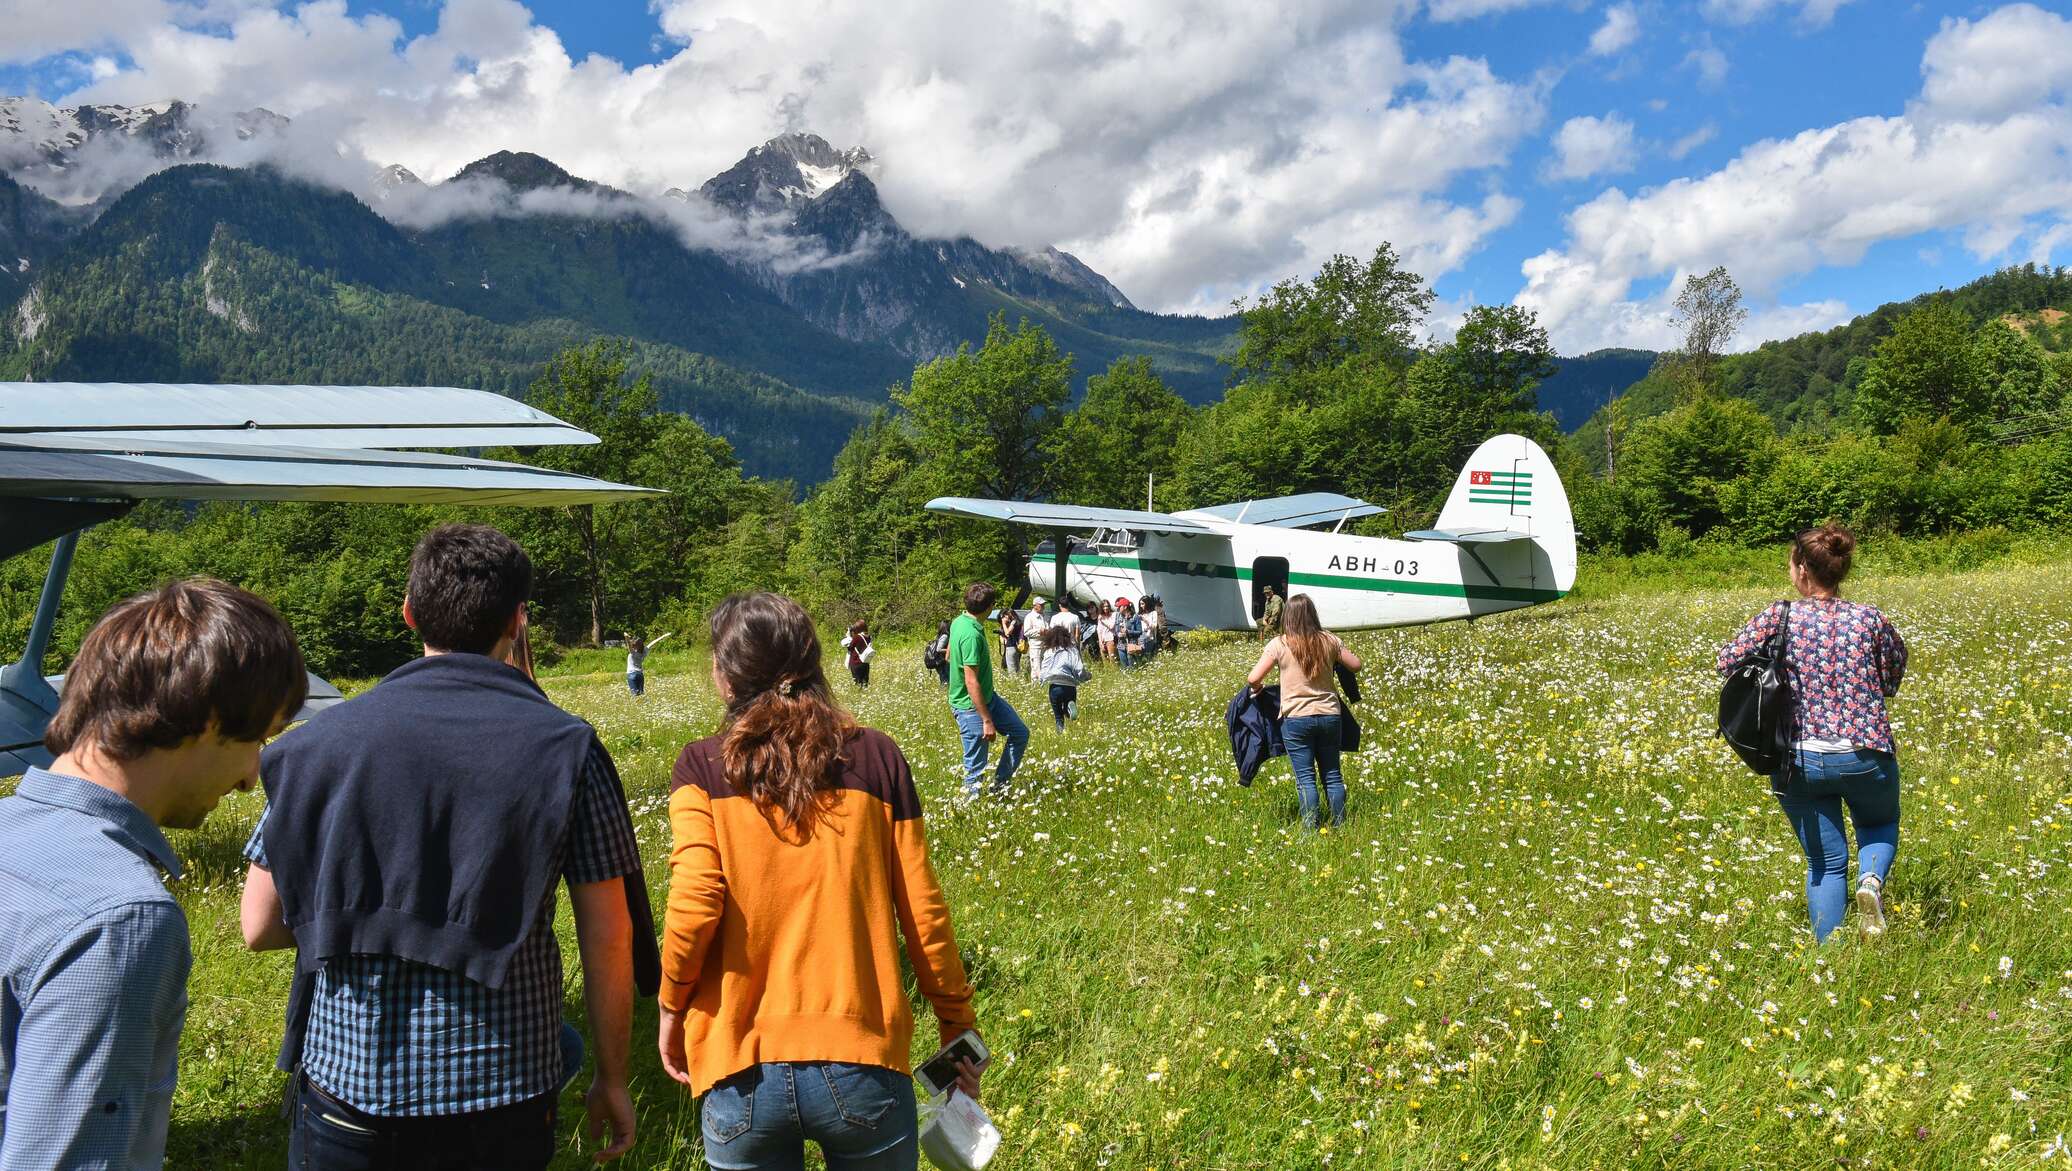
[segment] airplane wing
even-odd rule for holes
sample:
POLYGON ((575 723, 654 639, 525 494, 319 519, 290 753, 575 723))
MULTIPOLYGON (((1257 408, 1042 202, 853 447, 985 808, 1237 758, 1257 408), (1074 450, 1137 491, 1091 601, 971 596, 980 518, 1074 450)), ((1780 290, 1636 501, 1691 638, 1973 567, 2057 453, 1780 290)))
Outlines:
POLYGON ((237 443, 198 443, 44 434, 0 437, 0 497, 64 497, 338 501, 431 504, 535 505, 596 503, 663 494, 658 490, 622 485, 562 471, 467 457, 427 453, 331 449, 237 443))
POLYGON ((943 497, 930 501, 925 507, 931 511, 1052 529, 1124 528, 1141 531, 1183 534, 1213 534, 1216 530, 1202 524, 1166 514, 1147 511, 1085 507, 1069 505, 956 497, 943 497))
POLYGON ((0 437, 39 434, 169 442, 237 443, 332 448, 436 448, 592 444, 598 438, 517 400, 485 391, 448 387, 327 386, 298 385, 61 383, 0 382, 0 437))
POLYGON ((1355 498, 1339 494, 1319 492, 1227 504, 1189 511, 1236 523, 1292 528, 1352 519, 1384 513, 1386 509, 1355 498))
POLYGON ((1433 529, 1404 532, 1403 536, 1406 540, 1468 544, 1502 543, 1532 539, 1532 533, 1503 529, 1467 530, 1449 530, 1433 529))

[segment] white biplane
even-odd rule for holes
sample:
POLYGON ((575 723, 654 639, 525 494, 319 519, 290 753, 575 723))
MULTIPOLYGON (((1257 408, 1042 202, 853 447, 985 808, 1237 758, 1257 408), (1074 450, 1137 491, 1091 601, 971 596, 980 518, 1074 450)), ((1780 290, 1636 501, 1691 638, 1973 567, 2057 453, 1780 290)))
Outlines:
MULTIPOLYGON (((21 658, 0 670, 0 777, 50 762, 40 740, 56 708, 62 676, 43 676, 42 665, 80 531, 122 514, 144 499, 324 501, 532 506, 601 503, 659 494, 655 491, 542 468, 467 457, 388 449, 591 444, 598 438, 522 403, 487 392, 459 388, 62 383, 0 383, 0 560, 57 541, 21 658)), ((339 698, 336 689, 312 675, 310 710, 339 698)))
POLYGON ((1433 529, 1405 533, 1401 540, 1343 533, 1346 522, 1385 511, 1364 501, 1328 492, 1252 501, 1173 513, 954 497, 937 498, 925 507, 934 511, 1032 526, 1051 532, 1028 563, 1028 584, 1037 592, 1090 604, 1105 599, 1158 595, 1175 624, 1205 629, 1255 629, 1264 611, 1267 585, 1286 597, 1291 589, 1311 596, 1325 627, 1341 630, 1422 624, 1516 609, 1559 599, 1573 587, 1577 547, 1570 506, 1552 462, 1536 442, 1506 433, 1483 442, 1464 465, 1433 529))

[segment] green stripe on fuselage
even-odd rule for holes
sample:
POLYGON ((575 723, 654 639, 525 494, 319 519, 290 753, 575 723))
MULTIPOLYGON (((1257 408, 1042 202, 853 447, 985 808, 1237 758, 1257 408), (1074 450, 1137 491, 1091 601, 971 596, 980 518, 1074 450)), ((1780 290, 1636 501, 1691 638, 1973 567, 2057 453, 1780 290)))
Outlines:
MULTIPOLYGON (((1557 600, 1564 595, 1558 590, 1491 585, 1467 585, 1410 578, 1371 578, 1337 574, 1290 571, 1288 584, 1363 591, 1503 601, 1540 602, 1557 600)), ((1214 563, 1181 562, 1163 559, 1074 552, 1069 563, 1077 567, 1115 569, 1250 582, 1253 575, 1248 567, 1214 563)), ((1032 557, 1031 565, 1055 566, 1054 555, 1032 557)))

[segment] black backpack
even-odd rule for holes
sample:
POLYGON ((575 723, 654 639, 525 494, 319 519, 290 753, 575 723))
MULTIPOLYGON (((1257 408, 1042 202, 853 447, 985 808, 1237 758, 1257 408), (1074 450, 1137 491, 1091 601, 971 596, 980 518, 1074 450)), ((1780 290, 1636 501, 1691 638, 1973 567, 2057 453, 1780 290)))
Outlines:
POLYGON ((1777 631, 1765 644, 1751 651, 1732 669, 1721 689, 1718 713, 1718 733, 1754 772, 1767 776, 1777 773, 1790 754, 1790 735, 1793 712, 1793 695, 1787 671, 1787 656, 1790 604, 1787 600, 1777 631))

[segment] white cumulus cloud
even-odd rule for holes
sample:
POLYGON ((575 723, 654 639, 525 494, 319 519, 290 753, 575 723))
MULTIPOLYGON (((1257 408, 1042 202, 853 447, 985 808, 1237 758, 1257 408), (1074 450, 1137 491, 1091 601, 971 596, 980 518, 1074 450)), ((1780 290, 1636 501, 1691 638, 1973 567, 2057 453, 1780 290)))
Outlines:
POLYGON ((1792 12, 1802 26, 1810 29, 1824 27, 1831 22, 1836 12, 1852 0, 1704 0, 1702 8, 1707 18, 1733 24, 1749 24, 1780 11, 1792 12))
POLYGON ((1794 278, 1824 266, 1853 266, 1873 244, 1938 231, 1958 232, 1974 255, 1985 261, 2007 255, 2025 239, 2061 245, 2072 199, 2072 113, 2065 105, 2072 77, 2054 58, 2072 23, 2026 4, 2003 8, 1978 20, 1947 20, 1925 49, 1923 94, 1900 115, 1865 117, 1751 145, 1718 171, 1641 191, 1607 190, 1568 214, 1566 241, 1523 264, 1527 284, 1516 300, 1536 310, 1564 353, 1611 345, 1657 346, 1671 341, 1665 303, 1684 276, 1724 264, 1747 292, 1756 312, 1739 340, 1745 345, 1844 317, 1840 304, 1779 305, 1776 294, 1794 278), (2004 67, 2021 68, 2049 80, 1982 97, 1962 81, 2004 67))
POLYGON ((1552 138, 1555 153, 1546 170, 1547 177, 1557 180, 1578 180, 1602 174, 1631 170, 1635 151, 1634 125, 1614 112, 1601 117, 1581 116, 1568 119, 1552 138))
POLYGON ((1589 53, 1599 56, 1615 55, 1633 44, 1640 36, 1640 21, 1633 4, 1615 4, 1606 11, 1604 22, 1592 35, 1589 42, 1589 53))
MULTIPOLYGON (((642 194, 702 182, 772 135, 799 128, 875 152, 886 206, 919 235, 968 234, 995 246, 1057 244, 1078 253, 1146 307, 1214 309, 1283 277, 1307 274, 1335 251, 1363 253, 1390 239, 1429 277, 1445 273, 1516 216, 1518 203, 1491 185, 1513 150, 1544 122, 1544 82, 1505 80, 1477 58, 1410 59, 1398 32, 1417 0, 1294 0, 1274 6, 1157 0, 1099 9, 1062 0, 979 6, 959 0, 886 0, 874 5, 828 5, 818 0, 657 0, 654 9, 673 55, 635 68, 597 56, 578 59, 517 0, 444 0, 435 31, 411 38, 389 17, 357 14, 342 0, 315 0, 293 8, 253 7, 205 22, 145 21, 108 33, 131 66, 70 96, 67 101, 141 101, 173 95, 223 110, 265 105, 376 163, 399 163, 432 180, 497 149, 533 150, 578 174, 642 194), (1483 177, 1475 195, 1458 193, 1469 176, 1483 177)), ((1493 0, 1449 0, 1464 10, 1493 0)))

